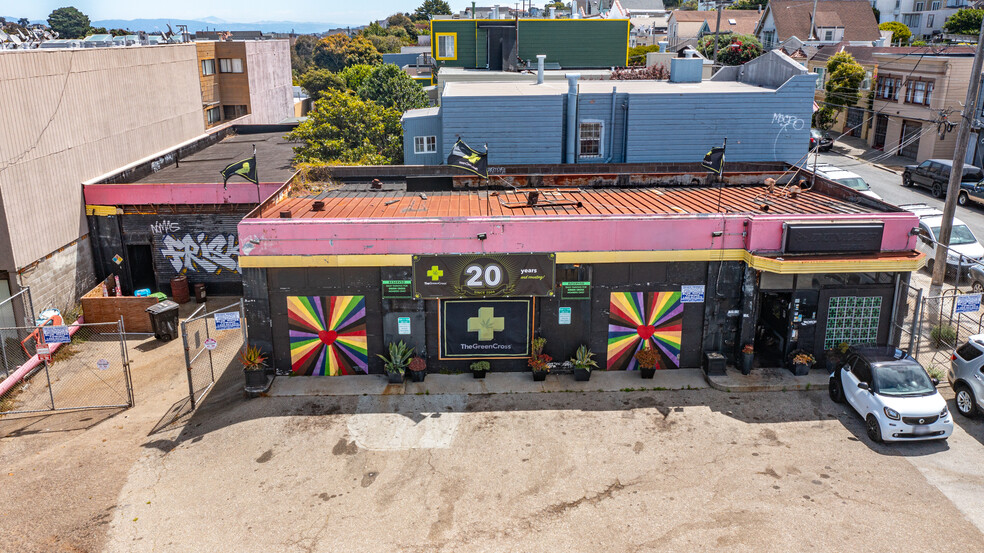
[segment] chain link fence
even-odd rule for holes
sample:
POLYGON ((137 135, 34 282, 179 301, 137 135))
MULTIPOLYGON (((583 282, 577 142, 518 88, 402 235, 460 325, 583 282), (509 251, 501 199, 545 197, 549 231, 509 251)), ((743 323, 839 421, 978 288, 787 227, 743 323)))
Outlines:
POLYGON ((57 411, 131 407, 133 403, 132 383, 122 321, 113 323, 55 325, 47 324, 37 326, 0 328, 0 334, 6 338, 17 336, 16 351, 9 352, 7 372, 0 384, 0 416, 57 411), (45 329, 53 332, 45 339, 45 329))
POLYGON ((984 333, 984 314, 980 310, 967 313, 958 312, 963 294, 957 290, 947 290, 939 296, 923 297, 922 310, 918 326, 919 336, 915 357, 935 377, 944 374, 951 361, 951 357, 955 349, 972 335, 984 333))
POLYGON ((29 287, 0 302, 0 377, 5 378, 26 362, 34 353, 29 353, 22 343, 33 330, 35 322, 32 318, 33 309, 29 287))
POLYGON ((195 409, 214 384, 217 379, 226 369, 239 363, 238 358, 246 343, 246 327, 244 323, 245 316, 242 300, 234 304, 209 312, 204 304, 181 324, 181 332, 185 353, 191 408, 195 409))

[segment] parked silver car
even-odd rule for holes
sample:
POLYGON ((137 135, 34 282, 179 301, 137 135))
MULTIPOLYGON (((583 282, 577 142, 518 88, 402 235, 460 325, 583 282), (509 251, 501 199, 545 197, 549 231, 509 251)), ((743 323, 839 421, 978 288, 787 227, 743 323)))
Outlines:
POLYGON ((984 412, 984 334, 972 335, 967 342, 958 348, 952 356, 951 367, 946 375, 954 391, 957 410, 964 416, 971 417, 984 412))

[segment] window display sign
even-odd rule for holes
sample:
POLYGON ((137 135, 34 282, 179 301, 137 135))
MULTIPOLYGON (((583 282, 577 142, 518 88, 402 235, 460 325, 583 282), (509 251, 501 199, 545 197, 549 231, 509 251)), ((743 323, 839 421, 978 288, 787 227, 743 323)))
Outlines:
POLYGON ((516 300, 445 300, 441 302, 441 323, 440 358, 495 358, 526 357, 530 356, 532 321, 532 299, 516 300))
POLYGON ((590 291, 591 283, 587 281, 580 281, 576 282, 561 282, 561 295, 562 299, 577 300, 583 300, 590 299, 590 291))
POLYGON ((552 296, 555 282, 555 254, 466 254, 462 255, 413 256, 413 289, 415 298, 468 298, 552 296))
POLYGON ((413 298, 413 293, 411 284, 411 280, 382 280, 382 299, 413 298))

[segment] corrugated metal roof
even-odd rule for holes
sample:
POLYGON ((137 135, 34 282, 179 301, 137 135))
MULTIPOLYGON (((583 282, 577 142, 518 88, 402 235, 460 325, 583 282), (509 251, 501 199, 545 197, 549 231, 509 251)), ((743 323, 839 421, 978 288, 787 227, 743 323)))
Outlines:
POLYGON ((771 195, 764 186, 714 188, 694 187, 600 190, 540 189, 537 207, 527 207, 527 191, 429 192, 425 194, 396 191, 336 191, 323 193, 317 198, 287 198, 278 203, 265 206, 260 218, 279 218, 281 212, 290 211, 292 218, 315 219, 469 217, 486 216, 644 215, 738 213, 805 214, 843 214, 878 213, 876 209, 813 192, 803 192, 794 199, 781 195, 778 189, 771 195), (324 201, 323 211, 312 211, 312 203, 317 200, 324 201), (551 207, 550 203, 568 203, 551 207), (768 204, 767 212, 761 208, 768 204))

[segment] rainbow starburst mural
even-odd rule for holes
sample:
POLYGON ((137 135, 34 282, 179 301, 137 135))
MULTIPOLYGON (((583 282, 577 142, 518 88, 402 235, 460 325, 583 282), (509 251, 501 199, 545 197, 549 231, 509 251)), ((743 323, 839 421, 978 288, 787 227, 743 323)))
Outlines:
POLYGON ((349 375, 357 372, 368 373, 365 296, 289 296, 287 300, 288 308, 288 323, 292 371, 294 375, 349 375))
POLYGON ((635 370, 639 367, 634 355, 647 343, 656 350, 659 356, 659 366, 663 368, 679 367, 679 358, 681 345, 683 309, 680 292, 611 292, 608 339, 607 370, 635 370))

